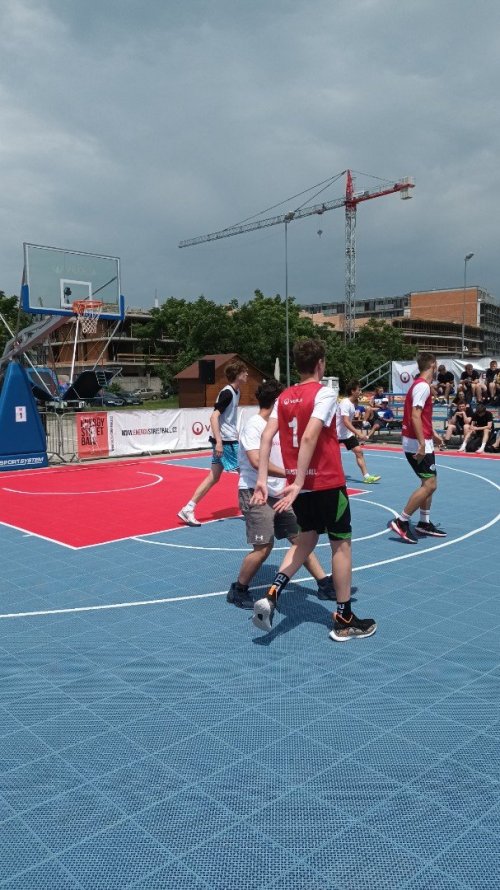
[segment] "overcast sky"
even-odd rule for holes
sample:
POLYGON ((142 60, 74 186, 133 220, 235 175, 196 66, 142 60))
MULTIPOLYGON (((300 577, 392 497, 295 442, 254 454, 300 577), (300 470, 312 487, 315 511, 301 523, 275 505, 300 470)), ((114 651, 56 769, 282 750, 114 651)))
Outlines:
MULTIPOLYGON (((304 199, 284 200, 348 168, 389 181, 413 175, 416 185, 411 202, 392 195, 360 205, 357 215, 357 299, 463 285, 464 254, 474 252, 466 278, 500 298, 499 235, 500 199, 500 6, 493 0, 253 0, 6 0, 0 3, 0 288, 9 294, 20 292, 23 241, 120 256, 126 304, 147 307, 170 296, 246 301, 257 287, 267 294, 285 293, 284 229, 283 225, 181 250, 178 241, 222 229, 285 200, 278 212, 294 209, 304 199)), ((344 299, 344 209, 290 224, 288 243, 289 292, 301 303, 344 299)), ((341 198, 346 187, 343 177, 320 200, 341 198)), ((376 188, 377 179, 356 175, 357 188, 376 188)))

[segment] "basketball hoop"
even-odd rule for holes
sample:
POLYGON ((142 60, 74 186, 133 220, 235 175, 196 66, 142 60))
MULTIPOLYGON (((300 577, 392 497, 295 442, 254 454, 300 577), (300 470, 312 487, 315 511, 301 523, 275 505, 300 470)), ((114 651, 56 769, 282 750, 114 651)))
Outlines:
POLYGON ((97 324, 103 308, 103 302, 95 300, 81 300, 73 302, 72 306, 73 312, 77 315, 80 320, 81 329, 84 334, 95 334, 97 331, 97 324))

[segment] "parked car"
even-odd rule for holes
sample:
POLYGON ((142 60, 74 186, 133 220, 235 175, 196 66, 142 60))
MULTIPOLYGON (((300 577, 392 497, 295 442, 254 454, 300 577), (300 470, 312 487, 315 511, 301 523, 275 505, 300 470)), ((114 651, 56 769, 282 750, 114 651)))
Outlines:
POLYGON ((87 400, 87 405, 94 407, 124 407, 126 403, 125 399, 110 390, 101 389, 97 395, 87 400))
POLYGON ((133 395, 138 397, 145 401, 156 400, 162 398, 162 394, 156 390, 149 388, 142 388, 134 391, 133 395))
POLYGON ((132 393, 121 389, 119 390, 109 390, 113 395, 117 395, 119 398, 123 399, 125 404, 130 405, 134 405, 139 406, 143 404, 143 398, 137 393, 132 393))
POLYGON ((122 390, 114 390, 102 388, 95 397, 90 398, 87 403, 92 406, 99 407, 122 407, 130 405, 133 406, 141 406, 143 403, 141 399, 135 395, 122 390))

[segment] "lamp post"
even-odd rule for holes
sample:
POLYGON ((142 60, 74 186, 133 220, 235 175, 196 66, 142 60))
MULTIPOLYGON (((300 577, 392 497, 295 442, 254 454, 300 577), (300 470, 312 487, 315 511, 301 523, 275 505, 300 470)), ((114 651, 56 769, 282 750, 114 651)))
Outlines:
POLYGON ((464 274, 463 297, 462 325, 461 342, 461 358, 464 359, 465 349, 465 325, 466 303, 466 292, 467 270, 467 263, 471 260, 474 255, 472 252, 465 255, 464 260, 464 274))
POLYGON ((294 215, 293 213, 290 213, 285 216, 284 224, 285 244, 285 330, 286 352, 286 384, 288 388, 290 385, 290 343, 289 320, 289 305, 288 282, 288 223, 292 220, 294 215))

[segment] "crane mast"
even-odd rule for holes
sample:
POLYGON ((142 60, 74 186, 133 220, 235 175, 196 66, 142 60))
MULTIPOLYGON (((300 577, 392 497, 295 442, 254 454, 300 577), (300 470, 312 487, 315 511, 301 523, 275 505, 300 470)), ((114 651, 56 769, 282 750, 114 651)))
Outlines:
POLYGON ((344 335, 346 340, 352 339, 355 335, 356 305, 356 250, 355 237, 357 204, 376 198, 399 192, 402 199, 411 199, 409 190, 415 186, 412 177, 406 177, 386 187, 370 189, 359 192, 354 191, 354 181, 350 170, 346 170, 346 189, 344 197, 314 205, 300 207, 293 211, 255 221, 239 224, 208 234, 181 241, 178 248, 193 246, 280 224, 285 224, 285 232, 290 222, 314 215, 320 215, 332 209, 345 207, 345 314, 344 335))

